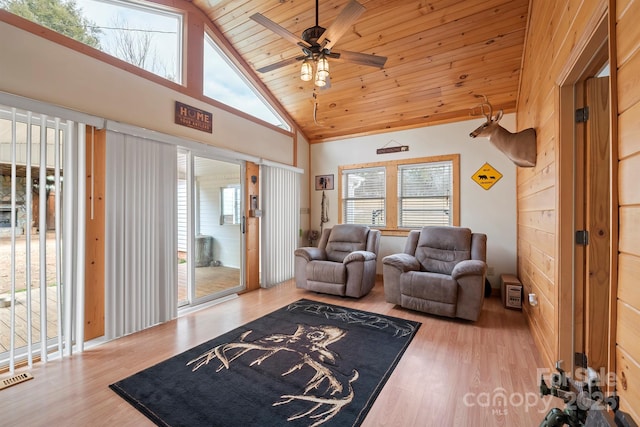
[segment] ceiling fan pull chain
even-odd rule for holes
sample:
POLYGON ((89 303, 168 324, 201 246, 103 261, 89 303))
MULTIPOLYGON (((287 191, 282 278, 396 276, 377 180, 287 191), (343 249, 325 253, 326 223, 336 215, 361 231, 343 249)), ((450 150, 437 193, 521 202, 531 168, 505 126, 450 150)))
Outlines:
POLYGON ((317 111, 318 105, 317 98, 317 94, 314 88, 313 98, 314 98, 313 117, 314 122, 317 126, 322 127, 326 127, 317 122, 317 111))

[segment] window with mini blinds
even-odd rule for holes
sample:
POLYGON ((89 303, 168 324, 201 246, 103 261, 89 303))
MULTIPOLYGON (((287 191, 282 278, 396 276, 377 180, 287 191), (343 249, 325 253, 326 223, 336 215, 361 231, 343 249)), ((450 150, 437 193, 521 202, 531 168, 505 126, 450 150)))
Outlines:
POLYGON ((431 225, 459 225, 459 154, 442 156, 345 166, 339 168, 341 178, 340 185, 340 223, 361 224, 388 230, 402 230, 415 229, 431 225))

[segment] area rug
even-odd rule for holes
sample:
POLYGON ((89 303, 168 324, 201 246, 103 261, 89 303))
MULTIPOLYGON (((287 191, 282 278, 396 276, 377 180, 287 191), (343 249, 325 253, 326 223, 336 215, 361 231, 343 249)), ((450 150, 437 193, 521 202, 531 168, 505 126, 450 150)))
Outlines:
POLYGON ((419 328, 420 323, 310 300, 302 299, 216 338, 122 380, 109 386, 159 426, 359 426, 419 328))

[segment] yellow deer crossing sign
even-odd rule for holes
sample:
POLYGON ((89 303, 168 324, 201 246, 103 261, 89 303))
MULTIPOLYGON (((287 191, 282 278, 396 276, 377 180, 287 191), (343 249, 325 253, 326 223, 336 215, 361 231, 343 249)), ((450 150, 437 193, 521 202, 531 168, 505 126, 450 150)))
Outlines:
POLYGON ((489 190, 502 176, 502 174, 492 167, 489 163, 485 163, 479 170, 475 172, 472 178, 474 181, 486 190, 489 190))

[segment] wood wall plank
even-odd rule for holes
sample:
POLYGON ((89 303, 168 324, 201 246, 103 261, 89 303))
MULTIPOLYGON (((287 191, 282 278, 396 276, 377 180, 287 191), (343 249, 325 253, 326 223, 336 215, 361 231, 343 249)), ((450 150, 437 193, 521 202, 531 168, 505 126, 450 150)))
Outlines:
POLYGON ((640 257, 640 227, 637 225, 640 224, 640 206, 633 206, 631 207, 621 207, 619 211, 619 251, 622 252, 635 255, 640 257))
MULTIPOLYGON (((618 316, 617 343, 620 348, 624 349, 627 354, 632 356, 635 355, 640 354, 640 311, 631 306, 630 305, 619 300, 618 303, 618 316)), ((640 390, 640 375, 636 380, 640 390)))
POLYGON ((532 194, 528 196, 519 198, 518 201, 519 210, 523 212, 528 211, 540 211, 554 209, 555 207, 555 192, 553 187, 548 187, 532 194))
POLYGON ((640 2, 636 1, 632 1, 627 5, 621 4, 617 5, 624 8, 625 15, 617 19, 617 33, 626 35, 624 37, 620 37, 616 39, 617 44, 616 47, 618 64, 624 64, 636 53, 639 47, 636 41, 640 39, 640 25, 638 25, 638 16, 640 16, 640 2))
POLYGON ((542 252, 554 258, 555 258, 555 234, 542 231, 542 230, 533 229, 528 227, 519 228, 518 240, 522 242, 535 242, 537 248, 542 252))
POLYGON ((616 379, 617 391, 620 397, 621 408, 631 416, 634 421, 640 420, 640 408, 634 403, 640 401, 640 364, 626 351, 618 346, 616 354, 616 379))
POLYGON ((624 302, 633 307, 640 308, 640 286, 638 286, 638 281, 640 277, 640 256, 636 256, 627 254, 620 254, 618 260, 618 297, 620 301, 624 302))
POLYGON ((553 210, 542 210, 544 211, 522 212, 518 212, 518 225, 531 227, 537 229, 551 233, 555 232, 556 220, 556 212, 553 210))
POLYGON ((640 155, 637 154, 620 161, 618 166, 619 192, 619 203, 623 206, 625 205, 640 204, 640 182, 640 155))
POLYGON ((517 191, 518 202, 519 204, 521 199, 537 192, 545 189, 554 187, 556 175, 556 165, 554 161, 545 166, 541 166, 538 161, 538 173, 531 175, 528 180, 523 176, 518 180, 517 191))
POLYGON ((640 319, 640 289, 637 284, 640 270, 640 192, 638 188, 640 160, 640 29, 637 22, 640 11, 640 0, 617 0, 616 5, 616 31, 618 70, 618 152, 620 161, 618 165, 619 225, 618 255, 617 324, 616 370, 622 410, 629 412, 637 423, 640 418, 640 319))
POLYGON ((629 60, 619 65, 618 74, 618 109, 619 113, 623 113, 628 109, 640 102, 640 52, 636 52, 629 60))
POLYGON ((640 120, 636 119, 640 116, 640 103, 636 103, 634 106, 627 110, 619 116, 618 125, 618 153, 619 159, 624 159, 627 157, 640 152, 640 120))

